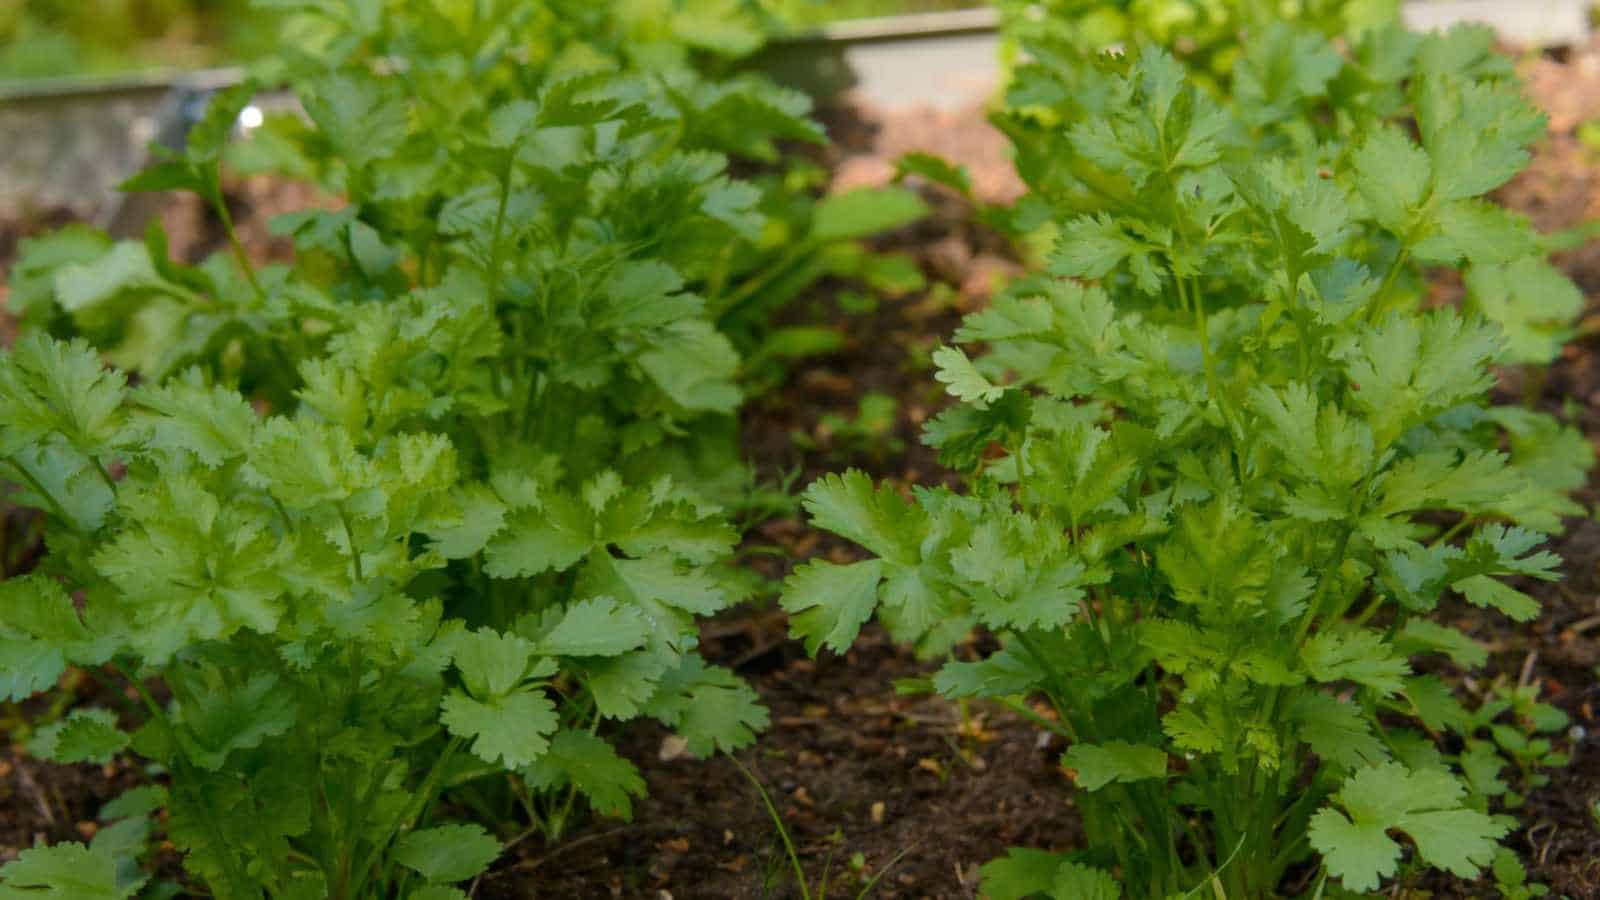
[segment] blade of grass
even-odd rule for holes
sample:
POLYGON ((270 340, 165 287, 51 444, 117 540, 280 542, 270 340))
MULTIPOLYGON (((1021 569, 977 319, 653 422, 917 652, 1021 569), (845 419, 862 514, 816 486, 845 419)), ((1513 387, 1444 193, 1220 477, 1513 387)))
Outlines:
POLYGON ((732 763, 756 789, 783 843, 794 872, 803 900, 813 900, 797 852, 787 829, 769 794, 761 783, 749 769, 730 753, 726 756, 732 763))

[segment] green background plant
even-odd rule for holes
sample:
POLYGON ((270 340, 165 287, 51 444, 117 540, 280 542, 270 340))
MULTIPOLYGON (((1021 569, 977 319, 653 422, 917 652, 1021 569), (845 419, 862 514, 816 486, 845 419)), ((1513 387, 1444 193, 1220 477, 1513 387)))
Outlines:
MULTIPOLYGON (((251 0, 104 0, 90 4, 63 0, 5 0, 0 3, 0 79, 21 79, 92 74, 105 75, 135 70, 234 65, 273 55, 281 50, 280 19, 251 0)), ((966 0, 769 0, 763 4, 779 29, 805 29, 841 19, 886 16, 964 8, 980 4, 966 0)))

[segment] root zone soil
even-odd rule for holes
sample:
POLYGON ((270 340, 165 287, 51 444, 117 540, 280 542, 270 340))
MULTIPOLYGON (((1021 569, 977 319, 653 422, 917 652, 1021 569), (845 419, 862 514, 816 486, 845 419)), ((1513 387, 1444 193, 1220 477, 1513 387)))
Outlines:
MULTIPOLYGON (((1030 725, 985 705, 958 706, 933 697, 898 695, 893 682, 927 675, 934 669, 871 628, 852 652, 811 661, 786 636, 782 612, 759 604, 721 617, 704 630, 704 652, 750 679, 772 712, 773 728, 739 758, 765 785, 785 822, 813 887, 828 872, 831 896, 854 896, 866 878, 888 869, 872 896, 886 898, 976 898, 979 866, 1014 845, 1061 849, 1077 845, 1069 781, 1057 764, 1062 747, 1030 725)), ((972 225, 962 202, 933 194, 936 212, 928 221, 883 240, 883 249, 913 254, 929 279, 930 289, 865 309, 843 302, 838 285, 824 285, 784 313, 794 322, 832 324, 847 334, 839 352, 797 363, 779 388, 744 410, 746 452, 767 482, 798 474, 798 484, 852 464, 898 484, 930 483, 945 476, 917 435, 943 402, 926 362, 929 353, 1014 265, 1001 242, 972 225), (869 391, 894 398, 894 423, 868 444, 839 432, 869 391)), ((634 727, 620 748, 644 773, 650 789, 631 822, 593 819, 551 847, 530 836, 518 841, 472 889, 483 900, 527 898, 780 898, 800 896, 778 837, 754 788, 728 759, 697 761, 681 755, 664 729, 634 727)), ((1573 761, 1515 812, 1521 826, 1510 839, 1554 897, 1600 898, 1600 720, 1600 522, 1575 518, 1554 548, 1566 559, 1564 580, 1534 588, 1546 611, 1532 626, 1515 626, 1462 604, 1441 611, 1493 650, 1490 677, 1536 684, 1573 719, 1566 743, 1573 761)), ((1529 171, 1500 192, 1500 201, 1550 231, 1600 216, 1600 157, 1575 136, 1582 122, 1600 115, 1599 46, 1524 63, 1534 97, 1551 115, 1550 134, 1529 171)), ((922 148, 968 163, 982 192, 999 201, 1020 189, 1005 163, 1003 139, 984 124, 982 112, 897 114, 857 108, 829 112, 836 186, 885 180, 898 154, 922 148)), ((0 760, 0 861, 40 839, 82 839, 99 805, 140 778, 125 765, 64 767, 39 764, 14 745, 0 760)), ((1580 336, 1545 379, 1539 404, 1567 410, 1593 439, 1600 431, 1600 244, 1564 254, 1559 261, 1591 299, 1580 336)), ((776 560, 823 554, 846 560, 853 551, 791 517, 765 522, 747 540, 749 564, 774 580, 786 571, 776 560)), ((305 202, 299 189, 258 180, 235 186, 236 218, 263 258, 287 252, 267 240, 262 224, 270 214, 305 202)), ((192 260, 217 243, 218 231, 203 210, 180 205, 168 209, 184 223, 176 251, 192 260)), ((1490 889, 1440 877, 1416 886, 1436 898, 1492 897, 1490 889)), ((22 709, 0 709, 0 727, 17 743, 38 700, 22 709)), ((1522 396, 1517 373, 1506 373, 1501 400, 1514 403, 1522 396)), ((1600 499, 1599 477, 1578 498, 1590 508, 1600 499)), ((72 690, 88 694, 103 689, 83 679, 72 690)), ((964 652, 977 656, 991 648, 975 640, 964 652)), ((2 267, 14 236, 0 245, 2 267)), ((169 853, 161 866, 177 871, 169 853)))

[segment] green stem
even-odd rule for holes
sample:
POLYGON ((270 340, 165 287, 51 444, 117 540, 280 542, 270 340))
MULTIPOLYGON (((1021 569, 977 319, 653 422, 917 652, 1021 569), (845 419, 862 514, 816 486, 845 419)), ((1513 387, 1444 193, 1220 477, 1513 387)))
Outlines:
POLYGON ((720 327, 739 312, 741 307, 747 303, 760 291, 790 272, 796 265, 817 248, 816 240, 808 237, 795 243, 776 260, 758 274, 742 282, 735 291, 708 304, 712 315, 716 318, 720 327))
MULTIPOLYGON (((1026 511, 1030 509, 1027 499, 1026 463, 1024 457, 1025 437, 1019 434, 1011 453, 1015 466, 1015 493, 1018 504, 1026 511)), ((1077 525, 1074 517, 1071 527, 1073 541, 1077 540, 1077 525)))
POLYGON ((1394 284, 1410 257, 1410 249, 1407 247, 1399 251, 1375 294, 1368 315, 1368 321, 1376 324, 1379 314, 1385 306, 1384 299, 1394 284))
POLYGON ((72 518, 68 516, 64 509, 56 499, 28 469, 19 463, 7 460, 11 469, 16 472, 27 485, 43 499, 53 513, 75 531, 79 530, 77 524, 72 518))
POLYGON ((167 716, 143 682, 132 674, 120 663, 113 660, 109 665, 133 687, 154 719, 158 721, 170 737, 174 737, 174 730, 167 716))
POLYGON ((1386 596, 1380 592, 1375 592, 1365 608, 1352 620, 1352 624, 1359 627, 1365 624, 1382 606, 1386 596))
POLYGON ((174 299, 182 301, 193 307, 211 310, 216 310, 220 304, 212 298, 177 284, 169 282, 163 282, 152 289, 169 295, 174 299))
POLYGON ((530 825, 530 830, 537 830, 548 835, 544 817, 538 809, 533 797, 522 780, 511 774, 507 774, 506 778, 513 796, 528 818, 530 825))
POLYGON ((1446 543, 1467 528, 1471 527, 1476 522, 1476 518, 1472 516, 1465 516, 1429 543, 1430 549, 1446 543))
POLYGON ((95 469, 106 487, 114 494, 116 490, 116 484, 114 480, 98 457, 90 456, 89 458, 93 461, 95 469))
POLYGON ((1328 561, 1324 566, 1317 588, 1304 614, 1293 645, 1296 649, 1303 643, 1312 625, 1317 619, 1327 591, 1333 582, 1345 556, 1354 530, 1353 526, 1347 526, 1342 529, 1341 535, 1328 561))
POLYGON ((512 171, 515 156, 513 152, 508 154, 505 170, 502 174, 494 225, 492 230, 489 265, 490 269, 487 295, 491 304, 496 304, 502 270, 501 249, 503 232, 511 187, 512 171))
POLYGON ((575 785, 569 785, 558 810, 554 814, 551 818, 551 841, 558 840, 565 831, 566 826, 570 819, 573 807, 577 797, 577 790, 575 785))
POLYGON ((1015 697, 1000 697, 996 699, 1002 706, 1039 727, 1069 740, 1076 740, 1070 728, 1062 722, 1049 720, 1030 709, 1024 702, 1015 697))
MULTIPOLYGON (((194 783, 190 763, 179 741, 171 721, 142 680, 137 678, 121 664, 113 660, 110 664, 135 690, 154 719, 165 732, 172 747, 172 761, 176 770, 173 785, 175 790, 185 783, 194 783)), ((220 836, 225 833, 213 807, 208 792, 200 791, 200 801, 198 805, 207 821, 207 828, 212 834, 220 836)), ((221 854, 227 879, 234 885, 241 886, 250 883, 240 869, 234 856, 225 846, 221 854)))
POLYGON ((259 301, 266 302, 267 294, 258 279, 253 265, 237 233, 231 214, 228 209, 220 187, 211 192, 212 205, 220 220, 232 252, 246 279, 259 301))
POLYGON ((398 837, 411 831, 436 799, 445 767, 465 741, 454 735, 434 763, 415 795, 409 812, 401 816, 395 829, 384 839, 376 843, 357 870, 359 876, 350 897, 360 897, 367 884, 378 869, 378 863, 398 837))
POLYGON ((1301 301, 1298 287, 1298 283, 1302 273, 1288 262, 1288 254, 1285 254, 1286 274, 1288 282, 1287 296, 1288 300, 1287 305, 1298 336, 1296 343, 1299 377, 1302 382, 1310 384, 1312 375, 1312 367, 1309 353, 1313 338, 1313 314, 1301 301))
POLYGON ((352 524, 345 508, 340 504, 337 508, 349 545, 354 577, 357 584, 365 582, 361 558, 361 553, 357 546, 352 524))
MULTIPOLYGON (((1210 346, 1207 314, 1201 294, 1197 288, 1190 290, 1187 279, 1176 278, 1181 302, 1185 307, 1192 307, 1202 354, 1202 360, 1209 394, 1217 404, 1229 434, 1237 442, 1242 440, 1242 431, 1235 417, 1229 400, 1223 391, 1215 357, 1210 346)), ((1235 451, 1236 465, 1243 466, 1235 451)))
POLYGON ((1099 736, 1093 726, 1092 716, 1074 717, 1075 702, 1069 687, 1070 682, 1060 674, 1032 637, 1021 631, 1015 631, 1014 636, 1046 673, 1046 692, 1059 713, 1072 731, 1073 740, 1096 741, 1099 736))

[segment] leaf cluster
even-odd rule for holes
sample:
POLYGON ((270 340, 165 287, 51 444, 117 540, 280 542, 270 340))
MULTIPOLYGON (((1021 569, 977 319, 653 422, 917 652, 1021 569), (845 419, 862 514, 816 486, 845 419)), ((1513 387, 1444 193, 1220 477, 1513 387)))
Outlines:
POLYGON ((1344 52, 1310 32, 1275 29, 1248 42, 1234 70, 1237 91, 1257 56, 1282 51, 1304 76, 1260 81, 1305 96, 1274 111, 1238 96, 1220 103, 1169 52, 1143 45, 1114 58, 1039 55, 1013 86, 1011 119, 1035 194, 1016 213, 1049 218, 1057 239, 1049 273, 1022 280, 966 321, 933 362, 956 406, 929 422, 924 436, 968 488, 916 488, 909 497, 853 471, 814 482, 804 500, 814 524, 860 545, 868 557, 845 565, 815 560, 794 571, 782 601, 809 650, 846 648, 871 616, 927 655, 951 657, 932 682, 945 697, 997 699, 1068 742, 1062 763, 1076 783, 1089 847, 1071 855, 1018 850, 984 870, 991 897, 1276 896, 1290 872, 1312 872, 1317 888, 1365 892, 1428 867, 1470 878, 1492 862, 1509 825, 1491 810, 1512 797, 1501 772, 1552 747, 1501 722, 1514 700, 1495 700, 1471 714, 1426 667, 1431 656, 1471 669, 1487 660, 1483 647, 1430 616, 1444 602, 1466 602, 1523 622, 1539 613, 1526 583, 1557 578, 1558 557, 1538 547, 1576 508, 1567 498, 1591 460, 1571 430, 1533 411, 1489 407, 1494 364, 1539 355, 1510 349, 1529 339, 1480 302, 1425 310, 1407 285, 1411 257, 1442 265, 1543 267, 1527 224, 1477 198, 1518 171, 1539 122, 1505 79, 1479 31, 1424 38, 1376 31, 1344 52), (1000 651, 969 661, 955 651, 978 626, 1001 637, 1000 651), (1521 456, 1516 435, 1536 432, 1572 450, 1521 456), (1447 755, 1435 742, 1449 732, 1464 750, 1447 755), (1393 124, 1407 110, 1419 121, 1415 135, 1393 124), (1378 58, 1392 63, 1390 80, 1370 78, 1378 58))
POLYGON ((1499 325, 1506 339, 1502 363, 1548 364, 1569 337, 1582 296, 1546 259, 1550 246, 1519 216, 1484 199, 1526 165, 1531 144, 1544 133, 1544 117, 1526 100, 1508 60, 1496 52, 1491 30, 1464 26, 1444 34, 1416 35, 1394 26, 1361 28, 1336 44, 1308 25, 1277 21, 1256 26, 1229 68, 1234 77, 1225 93, 1182 90, 1195 76, 1178 59, 1136 81, 1118 74, 1125 65, 1064 38, 1021 38, 1032 60, 1016 71, 997 121, 1016 144, 1019 170, 1034 192, 1017 212, 1023 223, 1055 221, 1069 245, 1050 258, 1058 274, 1133 281, 1148 296, 1176 275, 1201 278, 1214 305, 1248 302, 1263 286, 1281 295, 1316 288, 1324 304, 1355 303, 1368 291, 1382 310, 1425 300, 1430 269, 1460 269, 1465 286, 1464 307, 1499 325), (1266 233, 1248 238, 1234 231, 1240 192, 1256 206, 1278 210, 1266 233), (1361 263, 1363 271, 1326 266, 1341 257, 1361 263))
MULTIPOLYGON (((622 722, 656 718, 698 756, 747 745, 768 720, 749 686, 696 653, 697 621, 741 600, 746 586, 728 563, 738 536, 724 504, 742 488, 732 440, 744 375, 740 354, 760 335, 770 290, 819 257, 866 265, 858 238, 921 216, 921 202, 899 190, 835 197, 788 215, 801 192, 731 175, 730 168, 772 160, 780 143, 821 141, 805 97, 729 68, 762 38, 746 3, 709 1, 685 4, 283 3, 297 47, 259 73, 292 84, 307 118, 279 120, 242 145, 229 140, 256 83, 217 94, 183 152, 166 155, 127 188, 193 191, 218 216, 230 247, 194 266, 173 261, 159 226, 135 243, 76 227, 29 243, 10 286, 25 336, 0 358, 0 473, 21 503, 45 512, 48 552, 35 573, 0 583, 0 689, 12 700, 47 690, 69 666, 123 674, 142 694, 138 709, 80 711, 36 736, 35 752, 68 763, 132 753, 171 775, 165 834, 184 854, 187 872, 217 897, 449 897, 495 859, 503 836, 439 815, 445 806, 498 829, 525 820, 552 838, 584 807, 626 819, 645 782, 607 739, 622 722), (223 165, 273 168, 313 179, 344 202, 285 215, 271 226, 294 242, 294 261, 259 264, 238 241, 222 188, 223 165), (793 258, 770 259, 793 222, 805 230, 793 258)), ((59 848, 4 869, 3 889, 32 890, 36 872, 99 850, 59 848)), ((135 883, 120 874, 99 898, 135 883)))
POLYGON ((277 3, 298 39, 257 68, 258 84, 289 83, 305 115, 274 114, 247 140, 223 146, 238 112, 252 97, 249 85, 216 95, 186 152, 129 181, 130 190, 194 190, 234 237, 217 164, 310 179, 341 201, 278 216, 270 228, 295 244, 294 265, 241 266, 243 247, 190 268, 169 260, 165 238, 153 230, 141 246, 74 229, 25 243, 11 303, 35 329, 90 337, 118 365, 145 378, 164 378, 192 364, 280 409, 295 403, 299 360, 370 323, 350 321, 345 312, 426 288, 487 293, 491 320, 472 336, 475 352, 501 360, 498 394, 526 410, 525 438, 596 465, 576 474, 586 477, 618 459, 632 478, 670 470, 723 502, 733 500, 742 481, 731 418, 749 387, 773 383, 769 370, 788 357, 834 346, 768 326, 771 313, 826 274, 874 281, 880 264, 858 239, 920 218, 926 209, 915 194, 897 188, 861 191, 817 201, 813 176, 805 165, 775 165, 780 151, 824 142, 807 96, 731 67, 761 44, 765 21, 755 3, 701 0, 682 4, 361 3, 346 5, 277 3))
POLYGON ((1234 66, 1251 45, 1252 36, 1276 23, 1291 23, 1297 28, 1329 38, 1353 36, 1374 27, 1382 27, 1397 20, 1399 5, 1395 0, 1304 0, 1289 4, 1258 0, 1046 0, 1040 4, 1002 0, 1000 6, 1007 40, 1030 48, 1045 43, 1094 54, 1112 47, 1151 43, 1168 49, 1192 72, 1197 84, 1208 90, 1225 90, 1235 77, 1245 77, 1234 66))
POLYGON ((49 513, 49 552, 37 572, 0 583, 7 698, 20 699, 51 686, 68 665, 113 667, 164 683, 169 701, 146 694, 141 724, 129 735, 108 710, 83 710, 37 735, 34 751, 63 762, 102 761, 127 748, 173 773, 167 836, 186 851, 186 867, 221 897, 305 889, 312 896, 382 896, 409 879, 397 865, 440 885, 472 877, 498 854, 498 843, 475 826, 424 826, 439 793, 505 772, 518 773, 533 794, 571 788, 605 812, 625 816, 644 786, 635 769, 594 733, 600 724, 651 715, 678 731, 697 755, 747 743, 766 718, 748 687, 695 655, 695 620, 739 599, 718 567, 737 536, 718 515, 680 498, 669 478, 633 487, 609 470, 570 488, 555 457, 503 455, 471 464, 447 434, 373 424, 390 397, 354 376, 346 384, 374 404, 350 420, 326 414, 309 398, 294 412, 261 417, 238 392, 207 384, 199 371, 132 389, 85 344, 29 335, 0 358, 0 466, 23 488, 22 501, 49 513), (477 867, 430 867, 433 857, 459 859, 468 845, 477 867))

